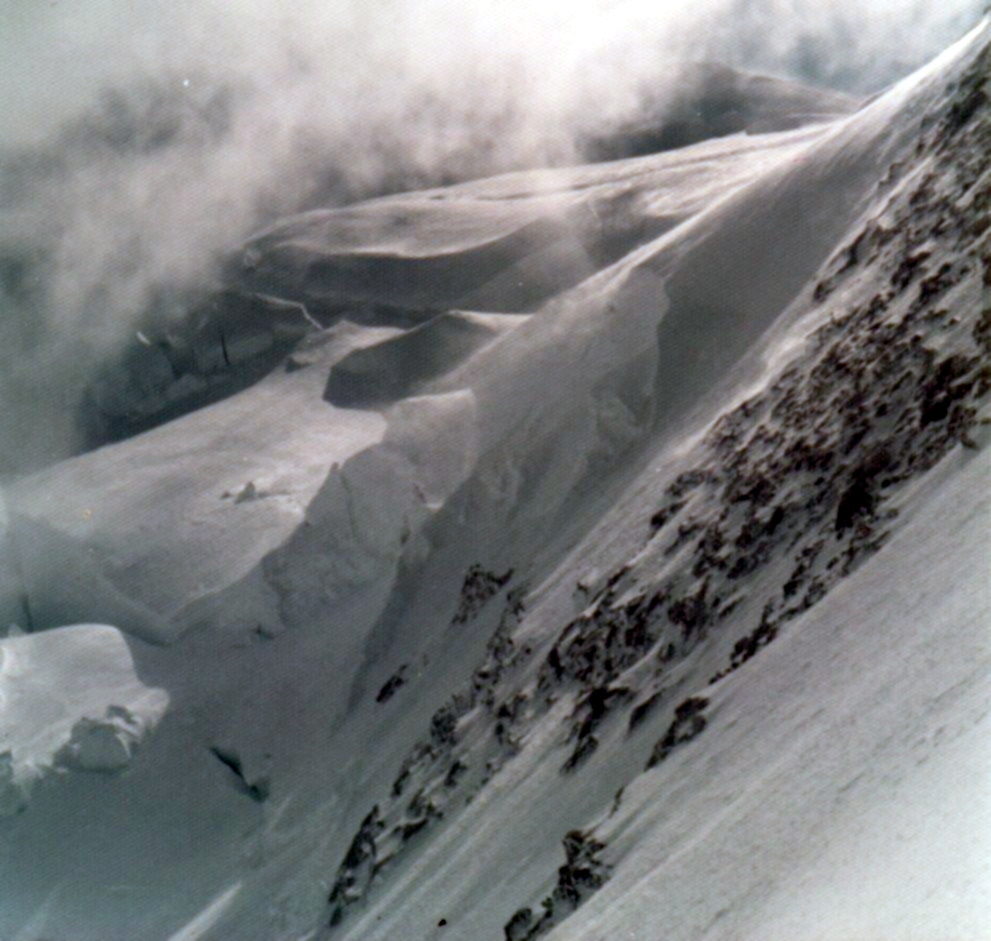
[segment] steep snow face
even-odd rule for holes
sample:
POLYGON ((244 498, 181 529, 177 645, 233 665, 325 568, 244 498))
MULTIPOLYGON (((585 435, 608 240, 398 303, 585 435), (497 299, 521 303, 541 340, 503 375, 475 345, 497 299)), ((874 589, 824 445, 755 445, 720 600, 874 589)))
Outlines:
MULTIPOLYGON (((538 911, 522 907, 503 923, 507 938, 537 937, 555 926, 605 880, 611 861, 577 863, 569 850, 556 887, 545 883, 555 864, 545 858, 543 877, 534 873, 537 850, 520 865, 521 847, 532 848, 535 820, 544 834, 595 821, 588 781, 606 815, 613 790, 635 779, 636 741, 624 742, 614 715, 627 711, 630 734, 643 723, 663 732, 646 755, 647 774, 707 729, 712 712, 709 688, 737 670, 885 546, 908 483, 932 470, 954 448, 974 446, 975 405, 989 390, 981 313, 984 294, 983 220, 980 214, 963 222, 953 217, 952 201, 979 199, 988 126, 970 125, 987 64, 979 59, 961 85, 944 98, 923 83, 899 90, 872 115, 919 114, 919 96, 933 115, 922 141, 884 153, 894 163, 905 154, 907 166, 879 168, 869 192, 855 176, 851 187, 863 214, 845 246, 784 316, 775 342, 764 348, 764 389, 718 422, 688 463, 663 447, 647 476, 555 575, 590 603, 578 618, 568 618, 567 605, 524 593, 508 597, 489 649, 471 680, 433 716, 430 733, 408 753, 390 789, 362 822, 330 893, 330 931, 358 937, 390 937, 416 913, 412 931, 429 936, 438 896, 450 891, 471 914, 462 934, 498 932, 490 910, 517 885, 538 911), (479 848, 464 835, 484 830, 492 816, 503 826, 485 845, 486 867, 502 876, 477 899, 479 876, 470 859, 479 848), (387 894, 349 929, 348 914, 371 890, 385 877, 387 894), (651 518, 645 544, 643 503, 667 481, 667 496, 651 518), (405 860, 408 844, 432 826, 441 830, 436 843, 405 860), (911 262, 921 245, 940 235, 937 266, 911 262), (554 622, 566 624, 543 660, 532 656, 554 622), (953 154, 937 188, 928 173, 953 154), (443 823, 465 799, 472 803, 457 823, 443 823), (577 558, 588 574, 573 582, 577 558), (879 217, 895 242, 877 234, 879 217)), ((875 137, 866 117, 845 127, 823 150, 812 179, 830 179, 831 164, 853 142, 875 137)), ((707 829, 709 823, 687 805, 674 823, 694 842, 688 821, 707 829)), ((686 909, 671 930, 689 938, 705 927, 686 909)), ((657 908, 640 902, 636 921, 650 937, 657 908)), ((772 174, 753 188, 787 193, 792 181, 772 174)), ((538 317, 502 342, 509 347, 545 323, 538 317)), ((867 174, 868 160, 844 154, 843 165, 867 174)), ((987 618, 986 604, 978 595, 971 633, 987 618)), ((686 883, 697 896, 705 877, 695 869, 686 883)), ((972 896, 962 923, 982 916, 972 896)), ((584 836, 585 845, 599 844, 606 827, 584 836)), ((882 717, 866 738, 889 734, 882 717)), ((892 627, 883 613, 874 626, 887 636, 892 627)), ((750 372, 744 361, 733 376, 737 383, 750 372)), ((728 920, 716 934, 735 930, 728 920)), ((562 937, 577 930, 568 920, 562 937)))
MULTIPOLYGON (((784 904, 811 841, 837 813, 853 826, 891 798, 918 802, 926 785, 904 769, 929 753, 928 722, 964 707, 958 733, 982 744, 972 761, 987 771, 985 729, 989 687, 973 657, 987 664, 986 495, 976 482, 986 477, 987 461, 964 456, 986 442, 976 410, 988 391, 986 218, 959 208, 986 204, 988 124, 974 119, 984 101, 987 54, 977 59, 932 117, 907 162, 879 178, 863 217, 761 350, 766 375, 737 408, 724 413, 696 446, 661 447, 651 468, 538 591, 510 599, 479 670, 435 716, 430 735, 410 751, 391 788, 361 827, 330 894, 330 936, 387 938, 401 928, 431 936, 438 895, 458 900, 449 907, 472 913, 454 936, 503 931, 508 939, 535 938, 556 928, 560 937, 656 936, 659 917, 671 937, 736 937, 744 924, 761 937, 764 906, 793 931, 801 917, 784 904), (933 515, 908 521, 932 493, 915 489, 935 469, 965 518, 981 521, 962 530, 958 581, 947 609, 903 623, 907 594, 898 581, 926 569, 933 515), (944 614, 958 620, 958 658, 920 684, 916 672, 944 614), (771 673, 767 695, 759 653, 782 635, 809 652, 785 679, 771 673), (485 867, 501 876, 482 887, 467 834, 485 831, 485 867), (797 725, 773 692, 775 683, 809 695, 797 725), (577 827, 595 852, 578 863, 565 835, 577 827), (746 687, 754 712, 749 725, 725 697, 746 687), (855 717, 862 731, 837 751, 829 737, 855 717), (602 888, 601 917, 569 913, 602 888), (915 715, 916 752, 906 756, 900 723, 915 715), (754 808, 759 801, 793 823, 772 827, 754 808), (405 847, 432 825, 441 832, 419 853, 405 847), (383 901, 360 906, 379 873, 385 883, 383 901), (860 776, 866 781, 855 811, 839 813, 860 776), (584 609, 571 616, 569 588, 584 609), (726 856, 725 883, 712 877, 726 856), (720 748, 724 725, 734 745, 720 748)), ((982 879, 974 872, 957 895, 917 857, 905 868, 930 902, 921 916, 962 938, 987 920, 982 879)), ((830 923, 846 936, 904 931, 920 909, 887 888, 885 910, 830 923)), ((938 852, 977 862, 982 841, 967 834, 965 806, 948 813, 950 829, 938 852)), ((880 857, 891 844, 894 819, 880 817, 869 840, 842 831, 836 840, 880 857)), ((944 583, 948 570, 916 586, 944 583)))
MULTIPOLYGON (((928 68, 852 116, 820 128, 716 141, 646 159, 505 177, 290 219, 241 248, 232 268, 233 287, 312 320, 309 335, 271 376, 240 394, 8 486, 7 606, 31 633, 1 642, 39 665, 69 637, 89 652, 68 683, 38 667, 39 683, 93 690, 85 710, 69 709, 38 762, 75 773, 47 775, 22 813, 0 819, 0 936, 201 940, 604 937, 793 937, 900 936, 920 919, 946 938, 988 933, 981 833, 966 823, 979 787, 950 781, 955 761, 983 774, 988 753, 987 431, 989 333, 988 24, 928 68), (855 889, 882 900, 860 919, 850 910, 852 856, 866 861, 855 889), (908 900, 878 875, 896 842, 908 900), (959 876, 950 891, 921 851, 927 846, 959 876), (58 624, 115 622, 123 632, 58 624), (928 825, 942 794, 945 828, 928 825)), ((25 758, 14 748, 0 775, 18 807, 25 758)), ((39 727, 1 706, 0 735, 39 727)))

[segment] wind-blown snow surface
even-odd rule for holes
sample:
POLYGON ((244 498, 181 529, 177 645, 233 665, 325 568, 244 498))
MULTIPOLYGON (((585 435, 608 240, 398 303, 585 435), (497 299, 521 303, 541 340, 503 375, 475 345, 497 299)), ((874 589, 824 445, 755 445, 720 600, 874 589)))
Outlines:
MULTIPOLYGON (((989 24, 922 71, 849 117, 791 132, 724 138, 660 155, 592 167, 514 175, 289 219, 251 240, 230 262, 229 291, 253 305, 242 331, 257 334, 259 310, 295 311, 312 332, 263 382, 131 439, 81 456, 9 485, 0 519, 0 610, 32 632, 3 640, 4 664, 29 663, 77 715, 66 743, 29 752, 38 719, 3 701, 0 782, 17 799, 0 821, 0 938, 74 941, 236 939, 970 939, 991 933, 987 393, 991 385, 989 24), (19 785, 29 762, 47 767, 30 791, 19 785), (80 658, 69 683, 62 673, 68 640, 80 658)), ((229 309, 215 369, 267 354, 243 338, 229 309)), ((161 339, 148 340, 180 382, 183 362, 196 354, 161 339)))

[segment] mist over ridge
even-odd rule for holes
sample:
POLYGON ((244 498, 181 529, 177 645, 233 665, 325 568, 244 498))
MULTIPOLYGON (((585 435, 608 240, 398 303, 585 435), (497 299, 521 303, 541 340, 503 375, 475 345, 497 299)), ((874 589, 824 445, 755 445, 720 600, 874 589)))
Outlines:
POLYGON ((0 152, 0 338, 0 397, 8 407, 0 426, 4 472, 49 462, 79 447, 75 415, 84 388, 148 321, 165 325, 184 316, 214 284, 218 259, 252 232, 288 212, 527 167, 577 162, 582 137, 638 112, 648 92, 655 112, 680 86, 679 61, 717 61, 866 95, 918 66, 977 20, 979 0, 932 4, 916 2, 814 4, 800 0, 710 0, 702 4, 599 0, 575 8, 562 2, 451 5, 437 0, 295 5, 291 12, 267 0, 174 4, 165 13, 152 4, 100 0, 79 8, 13 3, 5 12, 0 100, 9 117, 0 152))

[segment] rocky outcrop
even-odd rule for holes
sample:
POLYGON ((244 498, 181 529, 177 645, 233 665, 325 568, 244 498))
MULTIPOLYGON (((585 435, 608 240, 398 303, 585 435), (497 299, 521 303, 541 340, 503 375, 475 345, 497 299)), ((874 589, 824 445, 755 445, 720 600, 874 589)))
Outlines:
MULTIPOLYGON (((366 896, 376 880, 417 838, 453 808, 467 803, 519 748, 512 731, 527 706, 523 699, 500 700, 514 673, 525 663, 533 651, 513 641, 513 634, 524 615, 525 585, 507 592, 500 621, 487 646, 482 663, 474 670, 469 682, 435 712, 422 738, 415 743, 405 757, 387 795, 366 816, 338 868, 330 898, 330 929, 342 924, 350 908, 366 896)), ((512 572, 498 578, 473 565, 466 577, 464 598, 491 600, 509 581, 512 572)), ((379 690, 378 702, 387 702, 401 687, 402 668, 379 690)))
POLYGON ((377 804, 363 820, 343 860, 329 897, 331 908, 330 925, 339 925, 348 906, 360 900, 365 893, 375 874, 378 859, 376 839, 384 827, 377 804))
POLYGON ((600 858, 602 852, 606 847, 588 832, 573 830, 566 834, 563 841, 566 863, 558 870, 556 886, 551 894, 541 902, 541 912, 539 916, 529 907, 518 910, 504 927, 505 941, 531 941, 547 933, 574 911, 589 897, 602 887, 609 878, 611 867, 600 858))
POLYGON ((676 747, 690 741, 700 735, 707 725, 705 710, 709 703, 705 697, 691 697, 678 705, 675 710, 675 717, 662 739, 657 742, 646 765, 646 771, 665 760, 676 747))
POLYGON ((484 605, 504 587, 513 576, 512 568, 501 576, 484 569, 476 564, 469 568, 462 586, 458 607, 451 621, 453 626, 465 625, 476 616, 484 605))

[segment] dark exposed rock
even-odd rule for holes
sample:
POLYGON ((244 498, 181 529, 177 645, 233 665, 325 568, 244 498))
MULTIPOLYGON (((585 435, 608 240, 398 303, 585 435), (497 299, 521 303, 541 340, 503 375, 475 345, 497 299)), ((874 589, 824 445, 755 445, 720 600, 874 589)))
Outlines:
POLYGON ((965 96, 952 104, 944 126, 947 133, 954 134, 963 128, 978 112, 982 108, 988 106, 989 98, 981 85, 976 81, 972 81, 967 89, 965 96))
POLYGON ((409 667, 404 664, 385 682, 376 696, 376 702, 383 703, 389 701, 406 682, 406 674, 409 667))
POLYGON ((709 623, 713 615, 713 607, 711 602, 707 597, 709 589, 709 579, 705 579, 695 593, 677 600, 668 609, 668 616, 671 622, 681 627, 685 638, 700 630, 709 623))
POLYGON ((563 842, 567 862, 558 871, 558 884, 552 897, 557 901, 562 901, 573 909, 577 908, 586 897, 601 887, 608 877, 609 867, 600 860, 599 855, 606 845, 594 839, 589 833, 578 830, 574 830, 565 835, 563 842))
POLYGON ((661 702, 663 695, 662 691, 658 691, 639 704, 631 711, 629 719, 629 729, 631 732, 639 726, 656 708, 661 702))
POLYGON ((449 746, 454 744, 458 718, 455 708, 450 705, 446 705, 436 712, 431 720, 430 733, 431 742, 437 746, 449 746))
POLYGON ((587 758, 599 747, 599 741, 597 737, 591 734, 587 734, 579 738, 579 739, 572 753, 568 758, 562 768, 562 772, 567 773, 572 772, 587 760, 587 758))
POLYGON ((487 767, 485 780, 497 771, 507 756, 514 753, 513 728, 527 708, 528 696, 510 692, 497 709, 497 695, 506 676, 531 655, 527 646, 517 647, 511 635, 525 612, 524 600, 527 588, 523 584, 508 592, 500 622, 486 646, 485 655, 465 688, 451 696, 433 715, 426 735, 412 746, 402 762, 387 799, 374 807, 361 825, 339 867, 330 900, 332 927, 341 922, 350 906, 361 899, 375 880, 385 874, 398 855, 417 843, 459 795, 467 802, 473 795, 471 765, 458 734, 459 722, 473 710, 481 709, 495 714, 497 728, 502 724, 503 734, 495 758, 479 762, 487 767))
POLYGON ((918 297, 913 309, 916 311, 920 310, 944 293, 956 282, 953 273, 953 266, 948 263, 944 263, 937 272, 920 282, 918 297))
POLYGON ((650 523, 652 531, 656 532, 663 528, 685 505, 685 500, 674 500, 655 512, 651 518, 650 523))
POLYGON ((506 941, 526 941, 535 936, 533 932, 534 926, 534 916, 531 908, 527 907, 517 911, 504 928, 505 937, 506 941))
POLYGON ((853 526, 857 519, 864 516, 873 516, 877 501, 869 482, 859 477, 855 477, 841 497, 837 509, 835 527, 837 534, 841 534, 846 530, 853 526))
POLYGON ((406 843, 426 827, 430 821, 430 817, 424 817, 405 823, 397 829, 402 843, 406 843))
POLYGON ((563 841, 566 862, 558 871, 557 883, 551 895, 543 900, 541 904, 543 911, 539 919, 529 907, 518 910, 504 927, 505 938, 509 941, 531 941, 547 933, 581 905, 589 897, 602 887, 609 878, 611 867, 600 859, 600 855, 605 846, 586 831, 574 830, 566 834, 563 841))
POLYGON ((731 662, 731 669, 735 669, 751 658, 762 648, 774 640, 778 632, 778 626, 772 614, 773 606, 769 603, 765 608, 759 625, 748 635, 737 642, 734 647, 731 662))
POLYGON ((568 772, 572 771, 585 761, 598 747, 599 741, 593 733, 612 711, 619 705, 629 701, 633 694, 628 688, 612 688, 603 686, 594 688, 579 700, 575 710, 576 720, 572 728, 572 735, 576 740, 575 749, 561 770, 568 772))
POLYGON ((932 376, 925 381, 922 387, 922 397, 920 415, 920 425, 925 426, 931 423, 946 420, 954 403, 967 397, 974 387, 974 378, 966 379, 975 369, 978 363, 978 358, 957 354, 948 357, 940 362, 932 376))
POLYGON ((213 756, 231 772, 238 790, 246 796, 258 803, 264 803, 270 795, 270 784, 268 778, 262 777, 250 781, 246 778, 240 757, 234 752, 211 746, 209 750, 213 756))
POLYGON ((367 890, 375 873, 377 854, 376 840, 384 827, 379 812, 379 808, 377 804, 362 822, 340 866, 328 900, 331 906, 330 925, 335 926, 341 922, 348 907, 361 899, 367 890))
POLYGON ((973 339, 985 356, 991 358, 991 306, 984 309, 973 329, 972 334, 973 339))
POLYGON ((470 567, 463 582, 458 608, 452 619, 452 626, 464 625, 476 617, 482 607, 508 583, 513 573, 512 568, 502 575, 498 576, 476 564, 470 567))
POLYGON ((691 697, 678 705, 675 711, 675 717, 662 739, 657 742, 647 762, 646 769, 650 769, 666 759, 677 746, 686 743, 699 735, 706 727, 707 721, 704 711, 709 702, 705 697, 691 697))
POLYGON ((502 745, 512 745, 514 741, 512 731, 529 701, 529 697, 522 693, 517 693, 501 704, 495 712, 496 722, 493 730, 496 738, 502 745))
POLYGON ((899 291, 904 290, 921 270, 924 263, 931 255, 931 251, 923 251, 904 257, 892 275, 890 280, 893 287, 899 291))
POLYGON ((468 770, 468 766, 462 760, 456 760, 451 766, 444 780, 444 788, 455 788, 468 770))

